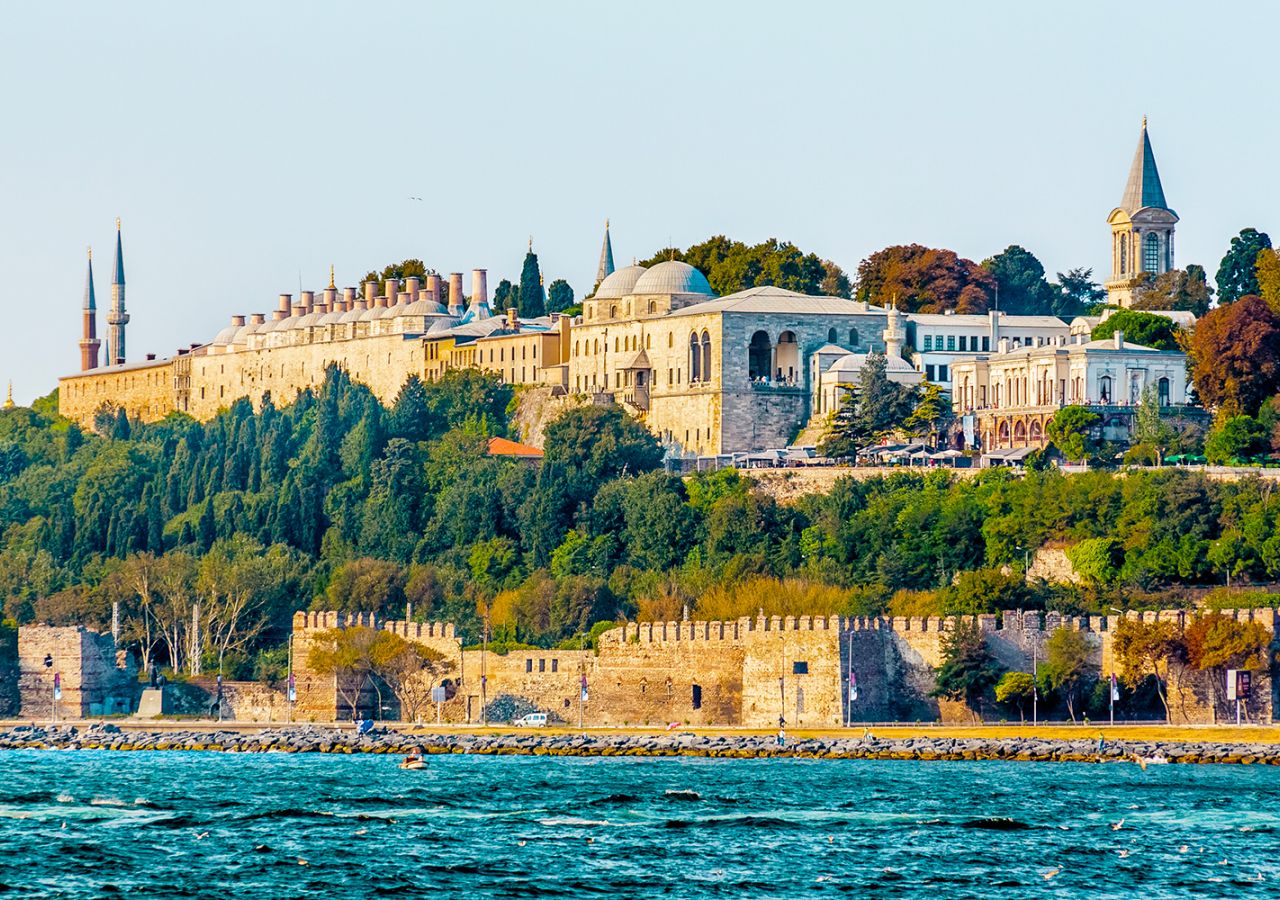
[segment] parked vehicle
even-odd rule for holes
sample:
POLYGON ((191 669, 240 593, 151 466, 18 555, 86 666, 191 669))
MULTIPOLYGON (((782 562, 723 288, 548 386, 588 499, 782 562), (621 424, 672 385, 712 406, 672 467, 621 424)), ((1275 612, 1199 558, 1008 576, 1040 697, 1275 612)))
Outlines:
POLYGON ((546 713, 529 713, 513 721, 513 725, 517 727, 545 727, 548 723, 548 717, 546 713))

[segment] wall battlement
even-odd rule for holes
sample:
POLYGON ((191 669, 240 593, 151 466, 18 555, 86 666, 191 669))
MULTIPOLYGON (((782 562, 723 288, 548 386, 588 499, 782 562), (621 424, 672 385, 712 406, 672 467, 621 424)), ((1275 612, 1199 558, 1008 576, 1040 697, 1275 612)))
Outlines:
POLYGON ((366 612, 346 613, 331 611, 298 611, 293 616, 293 628, 295 632, 340 628, 363 627, 386 630, 411 640, 438 639, 456 639, 456 626, 452 623, 436 622, 424 623, 395 620, 378 620, 375 614, 366 612))

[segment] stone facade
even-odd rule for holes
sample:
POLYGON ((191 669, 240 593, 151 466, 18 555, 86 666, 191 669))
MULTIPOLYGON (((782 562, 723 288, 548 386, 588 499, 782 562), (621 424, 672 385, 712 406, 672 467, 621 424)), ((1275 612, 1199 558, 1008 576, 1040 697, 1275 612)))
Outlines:
POLYGON ((79 627, 55 627, 34 625, 19 627, 18 643, 20 713, 27 718, 49 718, 53 704, 54 676, 60 676, 62 697, 57 704, 58 717, 78 718, 132 712, 138 690, 136 672, 123 652, 118 652, 112 636, 79 627), (45 657, 51 657, 53 665, 46 668, 45 657))

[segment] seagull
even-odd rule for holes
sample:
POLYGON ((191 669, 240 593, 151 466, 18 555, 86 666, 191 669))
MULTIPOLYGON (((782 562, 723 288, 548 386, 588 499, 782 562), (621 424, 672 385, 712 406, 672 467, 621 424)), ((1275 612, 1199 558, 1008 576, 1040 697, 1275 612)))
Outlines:
POLYGON ((832 836, 828 836, 828 842, 829 844, 834 842, 834 837, 832 836))
POLYGON ((1119 831, 1123 826, 1126 819, 1123 818, 1117 822, 1111 825, 1111 831, 1119 831))
POLYGON ((303 858, 298 858, 297 861, 298 865, 303 866, 309 866, 309 861, 303 858))
POLYGON ((1130 854, 1130 849, 1123 849, 1117 852, 1120 858, 1127 858, 1130 854))
POLYGON ((1179 849, 1179 853, 1185 854, 1185 853, 1189 852, 1189 845, 1182 845, 1179 849))
POLYGON ((1042 877, 1047 881, 1058 875, 1062 871, 1062 867, 1060 866, 1055 868, 1044 873, 1042 877))
POLYGON ((367 833, 369 829, 362 827, 354 832, 355 835, 363 835, 367 833))
POLYGON ((408 199, 416 201, 423 202, 423 198, 416 196, 409 196, 408 199))
POLYGON ((205 831, 194 836, 196 840, 201 840, 205 838, 209 835, 209 831, 205 831))
POLYGON ((522 847, 526 846, 527 842, 527 841, 522 839, 517 842, 518 846, 522 847))

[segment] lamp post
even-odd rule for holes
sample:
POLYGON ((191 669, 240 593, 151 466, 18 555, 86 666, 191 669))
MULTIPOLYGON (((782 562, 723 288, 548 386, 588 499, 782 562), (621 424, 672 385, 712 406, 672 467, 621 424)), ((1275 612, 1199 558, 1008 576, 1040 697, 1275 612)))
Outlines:
MULTIPOLYGON (((50 721, 52 725, 56 720, 56 704, 55 695, 56 691, 55 687, 51 683, 50 706, 50 721)), ((51 673, 54 662, 51 654, 47 653, 44 659, 44 664, 46 671, 51 673)))
POLYGON ((491 601, 486 599, 482 633, 481 679, 480 677, 482 726, 487 728, 487 643, 489 634, 491 601))

